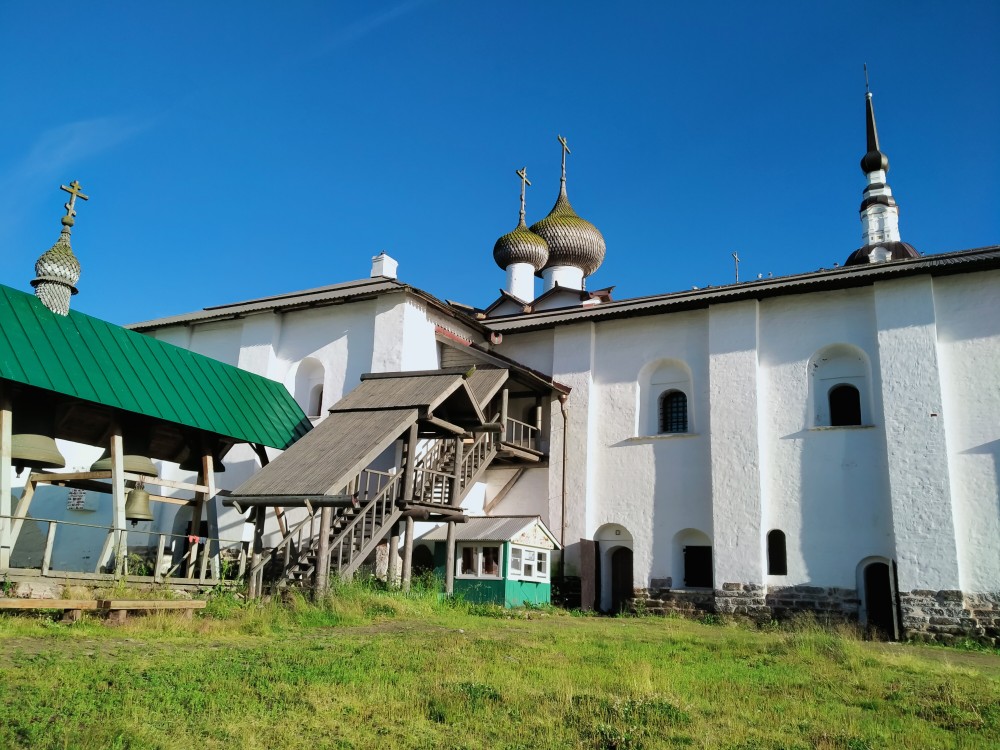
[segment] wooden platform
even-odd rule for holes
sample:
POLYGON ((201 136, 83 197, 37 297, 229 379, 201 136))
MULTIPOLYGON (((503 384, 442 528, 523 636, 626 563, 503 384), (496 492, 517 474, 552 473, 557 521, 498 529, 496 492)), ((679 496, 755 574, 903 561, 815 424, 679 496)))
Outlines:
POLYGON ((84 611, 104 611, 109 613, 109 621, 119 623, 124 622, 129 611, 147 612, 157 610, 171 610, 183 612, 187 618, 191 619, 194 610, 204 608, 208 602, 201 600, 92 600, 68 599, 26 599, 18 598, 6 599, 0 598, 0 610, 64 610, 66 614, 63 619, 71 621, 78 620, 84 611))

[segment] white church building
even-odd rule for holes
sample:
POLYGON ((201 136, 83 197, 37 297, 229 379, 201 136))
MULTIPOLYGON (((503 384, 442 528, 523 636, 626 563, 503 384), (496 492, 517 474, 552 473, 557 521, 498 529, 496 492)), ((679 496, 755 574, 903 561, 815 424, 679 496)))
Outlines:
MULTIPOLYGON (((777 618, 798 610, 858 620, 894 637, 1000 637, 1000 246, 924 256, 903 241, 868 94, 861 247, 832 270, 624 300, 584 285, 605 257, 605 242, 598 229, 575 213, 567 198, 564 145, 561 190, 550 215, 528 228, 522 207, 520 225, 495 243, 494 258, 507 275, 500 299, 481 308, 446 303, 397 279, 395 261, 384 255, 375 258, 370 278, 139 323, 130 328, 283 383, 317 424, 368 373, 423 372, 475 362, 515 367, 523 380, 550 384, 544 398, 510 390, 510 406, 524 423, 538 428, 537 461, 489 466, 461 500, 467 515, 539 515, 564 549, 551 574, 562 602, 614 611, 639 600, 648 611, 705 611, 777 618)), ((259 469, 251 450, 236 447, 227 458, 223 485, 233 489, 259 469)), ((235 508, 217 507, 219 530, 244 524, 235 508)))

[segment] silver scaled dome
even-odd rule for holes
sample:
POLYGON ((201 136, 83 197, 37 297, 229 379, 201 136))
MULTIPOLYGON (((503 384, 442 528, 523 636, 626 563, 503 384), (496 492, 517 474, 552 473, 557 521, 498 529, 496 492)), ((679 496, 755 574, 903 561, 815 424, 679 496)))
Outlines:
POLYGON ((494 259, 501 269, 506 269, 509 265, 517 263, 529 263, 537 273, 545 266, 549 259, 549 248, 545 239, 527 228, 522 215, 518 225, 514 230, 500 237, 495 244, 493 252, 494 259))
POLYGON ((37 296, 48 308, 61 315, 67 315, 69 310, 69 297, 77 292, 75 285, 80 278, 81 267, 70 245, 70 235, 68 226, 64 226, 59 238, 53 246, 39 257, 35 265, 36 278, 31 282, 37 296))
POLYGON ((547 216, 530 227, 530 231, 540 236, 547 242, 549 250, 548 262, 545 267, 562 266, 574 266, 582 269, 585 277, 589 276, 597 270, 603 261, 606 251, 606 245, 602 234, 594 225, 577 215, 569 202, 563 182, 555 205, 547 216))

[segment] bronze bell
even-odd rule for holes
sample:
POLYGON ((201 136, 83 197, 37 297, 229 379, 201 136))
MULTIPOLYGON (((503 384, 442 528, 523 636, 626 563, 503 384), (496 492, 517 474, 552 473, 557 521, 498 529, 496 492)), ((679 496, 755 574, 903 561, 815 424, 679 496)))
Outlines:
POLYGON ((125 511, 125 518, 134 524, 140 521, 152 521, 154 518, 150 506, 150 495, 142 486, 138 486, 130 490, 126 498, 125 511))
MULTIPOLYGON (((143 455, 131 454, 127 454, 123 456, 123 465, 126 472, 145 476, 158 477, 158 472, 151 459, 143 455)), ((111 471, 112 467, 112 462, 109 450, 105 450, 105 452, 100 459, 91 466, 90 470, 94 472, 101 471, 111 471)))
POLYGON ((43 469, 64 468, 66 463, 53 438, 42 434, 21 433, 12 435, 12 441, 11 462, 19 477, 25 467, 36 469, 43 469))
MULTIPOLYGON (((179 469, 183 471, 187 471, 195 473, 199 473, 202 468, 202 457, 194 454, 189 454, 179 465, 179 469)), ((226 471, 225 467, 221 461, 217 459, 213 461, 213 469, 214 473, 222 473, 226 471)))

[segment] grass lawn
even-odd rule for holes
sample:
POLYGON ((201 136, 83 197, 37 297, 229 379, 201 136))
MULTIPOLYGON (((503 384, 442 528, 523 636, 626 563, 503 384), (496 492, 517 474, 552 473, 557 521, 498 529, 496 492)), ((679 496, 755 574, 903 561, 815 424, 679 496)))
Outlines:
POLYGON ((322 607, 295 600, 284 606, 244 605, 223 597, 190 622, 169 614, 132 617, 125 626, 111 627, 94 618, 65 626, 43 616, 0 616, 0 748, 487 748, 491 750, 553 748, 1000 748, 1000 657, 999 653, 862 642, 848 632, 832 632, 806 624, 791 630, 761 631, 735 624, 706 625, 678 619, 581 617, 554 610, 520 612, 508 617, 498 608, 439 602, 434 594, 406 596, 344 586, 322 607))

